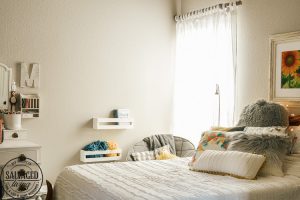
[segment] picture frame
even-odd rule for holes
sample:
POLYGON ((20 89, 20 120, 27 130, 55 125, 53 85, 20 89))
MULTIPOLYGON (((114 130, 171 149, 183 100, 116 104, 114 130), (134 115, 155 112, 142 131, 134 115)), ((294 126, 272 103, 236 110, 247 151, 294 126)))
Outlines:
POLYGON ((285 105, 288 107, 300 107, 300 30, 295 32, 285 33, 281 34, 271 35, 269 39, 270 47, 270 79, 269 100, 275 102, 280 103, 285 105))

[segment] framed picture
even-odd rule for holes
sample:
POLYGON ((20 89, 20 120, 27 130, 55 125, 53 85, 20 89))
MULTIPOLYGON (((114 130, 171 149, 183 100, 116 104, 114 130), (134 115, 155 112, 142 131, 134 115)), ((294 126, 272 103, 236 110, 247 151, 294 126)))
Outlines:
POLYGON ((271 52, 270 57, 270 100, 273 101, 289 105, 291 107, 300 107, 300 31, 294 32, 282 34, 278 34, 270 36, 270 48, 271 52))

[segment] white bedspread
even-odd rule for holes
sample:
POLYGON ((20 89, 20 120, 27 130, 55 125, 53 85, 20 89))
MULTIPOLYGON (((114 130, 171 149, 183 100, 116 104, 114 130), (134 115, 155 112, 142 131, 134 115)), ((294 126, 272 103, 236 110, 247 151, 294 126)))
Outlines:
POLYGON ((256 180, 247 180, 239 179, 228 176, 222 176, 190 171, 187 165, 189 158, 182 158, 173 160, 157 161, 123 162, 96 164, 90 164, 78 165, 67 167, 63 170, 57 179, 54 191, 56 200, 83 200, 87 199, 92 200, 96 199, 101 200, 119 199, 126 200, 153 199, 158 199, 165 200, 169 199, 184 200, 267 200, 300 200, 300 178, 292 176, 278 177, 260 177, 256 180))

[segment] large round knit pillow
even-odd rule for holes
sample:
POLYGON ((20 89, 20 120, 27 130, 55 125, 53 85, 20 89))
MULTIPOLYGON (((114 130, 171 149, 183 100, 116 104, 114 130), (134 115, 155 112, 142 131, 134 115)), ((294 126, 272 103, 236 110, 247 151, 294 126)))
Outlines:
POLYGON ((286 109, 282 106, 276 103, 267 102, 264 100, 259 100, 255 103, 249 105, 244 108, 240 116, 240 119, 237 125, 238 126, 247 126, 258 127, 279 126, 288 126, 289 123, 288 118, 288 113, 286 109))

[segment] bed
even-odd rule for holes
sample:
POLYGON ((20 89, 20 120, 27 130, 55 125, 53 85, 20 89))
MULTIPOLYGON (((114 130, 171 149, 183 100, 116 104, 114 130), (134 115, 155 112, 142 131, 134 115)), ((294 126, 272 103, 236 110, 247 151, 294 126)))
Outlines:
POLYGON ((170 160, 157 160, 134 162, 122 162, 95 164, 87 164, 70 166, 65 168, 58 177, 54 189, 55 200, 102 200, 119 199, 125 200, 156 199, 165 200, 169 199, 184 200, 257 200, 300 200, 300 179, 294 176, 274 177, 276 176, 260 177, 256 180, 249 180, 239 179, 228 176, 223 176, 191 171, 188 168, 188 163, 191 158, 178 158, 170 160))

